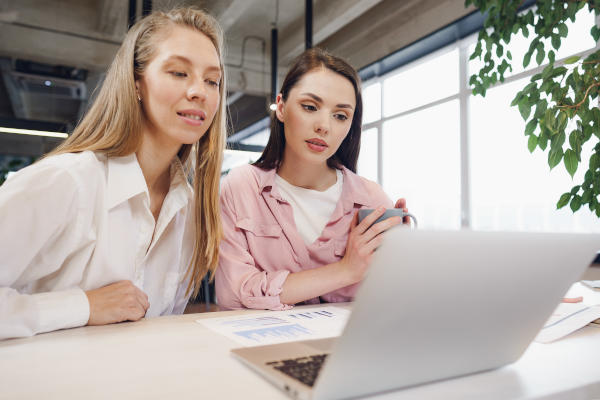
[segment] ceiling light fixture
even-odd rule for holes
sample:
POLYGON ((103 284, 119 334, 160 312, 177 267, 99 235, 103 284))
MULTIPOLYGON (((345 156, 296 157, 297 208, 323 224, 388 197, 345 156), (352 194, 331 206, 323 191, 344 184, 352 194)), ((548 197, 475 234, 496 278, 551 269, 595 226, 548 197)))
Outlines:
POLYGON ((38 136, 54 137, 61 138, 67 138, 69 134, 60 132, 43 131, 26 129, 11 128, 4 127, 0 127, 0 133, 8 133, 38 136))

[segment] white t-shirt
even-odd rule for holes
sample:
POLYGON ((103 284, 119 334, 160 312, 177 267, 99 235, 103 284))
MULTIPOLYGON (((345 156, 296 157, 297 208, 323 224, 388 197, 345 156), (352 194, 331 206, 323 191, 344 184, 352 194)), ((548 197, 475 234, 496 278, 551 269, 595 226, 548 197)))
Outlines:
POLYGON ((85 325, 89 318, 89 304, 84 291, 95 289, 122 280, 130 280, 148 295, 150 305, 145 317, 183 312, 187 301, 185 294, 187 283, 183 279, 191 258, 194 242, 191 218, 192 191, 187 183, 181 163, 176 159, 171 166, 171 185, 156 222, 150 210, 147 186, 135 154, 113 158, 87 151, 81 153, 52 156, 21 170, 9 178, 0 188, 0 339, 32 335, 43 332, 85 325))
POLYGON ((336 169, 336 174, 337 178, 336 183, 324 191, 320 191, 294 186, 278 175, 275 176, 275 181, 278 186, 281 196, 292 205, 294 220, 297 230, 307 245, 313 243, 321 234, 325 226, 329 220, 341 196, 343 184, 343 175, 341 171, 336 169))

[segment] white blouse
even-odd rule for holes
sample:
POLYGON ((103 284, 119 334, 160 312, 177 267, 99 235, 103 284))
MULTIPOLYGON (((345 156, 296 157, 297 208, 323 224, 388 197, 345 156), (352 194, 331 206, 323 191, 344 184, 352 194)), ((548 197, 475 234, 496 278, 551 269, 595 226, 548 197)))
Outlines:
POLYGON ((183 312, 187 301, 185 294, 188 282, 183 280, 193 252, 192 192, 178 159, 171 164, 171 185, 156 222, 150 210, 148 189, 135 154, 126 157, 110 158, 98 153, 87 151, 82 153, 52 156, 21 170, 9 178, 0 188, 0 339, 33 335, 42 332, 85 325, 89 318, 89 303, 84 292, 123 280, 130 280, 148 295, 150 305, 145 317, 183 312))

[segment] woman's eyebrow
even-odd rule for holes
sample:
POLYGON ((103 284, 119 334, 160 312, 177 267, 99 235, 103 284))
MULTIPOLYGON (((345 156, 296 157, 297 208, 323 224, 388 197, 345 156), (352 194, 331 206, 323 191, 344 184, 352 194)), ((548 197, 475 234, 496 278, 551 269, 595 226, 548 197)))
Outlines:
POLYGON ((166 62, 175 61, 179 61, 183 62, 187 64, 192 64, 192 63, 187 57, 179 55, 171 55, 164 61, 166 62))
MULTIPOLYGON (((191 60, 188 58, 184 56, 180 55, 170 55, 165 61, 165 63, 175 61, 180 61, 186 64, 191 65, 193 64, 191 60)), ((206 69, 210 71, 210 72, 214 71, 215 72, 221 73, 221 69, 220 66, 216 65, 212 65, 206 68, 206 69)))
MULTIPOLYGON (((301 95, 305 95, 310 97, 314 100, 319 103, 323 103, 323 99, 318 96, 314 94, 309 92, 304 92, 306 93, 301 93, 301 95)), ((340 108, 344 108, 353 109, 353 108, 354 107, 349 104, 337 104, 336 107, 340 108)))

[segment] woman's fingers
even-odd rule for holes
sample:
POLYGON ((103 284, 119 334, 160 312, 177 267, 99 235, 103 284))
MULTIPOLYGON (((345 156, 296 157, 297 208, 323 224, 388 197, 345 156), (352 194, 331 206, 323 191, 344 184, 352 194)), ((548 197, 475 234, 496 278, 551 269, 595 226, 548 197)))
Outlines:
POLYGON ((357 229, 358 234, 362 234, 369 229, 370 226, 381 216, 382 216, 385 211, 385 207, 380 206, 368 215, 358 224, 357 229))
POLYGON ((366 244, 374 238, 392 227, 402 223, 402 219, 398 216, 394 216, 386 219, 373 225, 365 232, 361 236, 359 240, 361 244, 362 243, 366 244))
POLYGON ((130 281, 120 281, 115 283, 96 289, 85 292, 88 298, 90 308, 89 325, 101 325, 131 320, 138 320, 144 316, 149 306, 148 298, 146 294, 138 288, 130 281))

